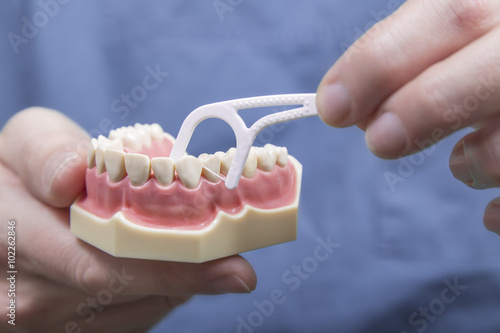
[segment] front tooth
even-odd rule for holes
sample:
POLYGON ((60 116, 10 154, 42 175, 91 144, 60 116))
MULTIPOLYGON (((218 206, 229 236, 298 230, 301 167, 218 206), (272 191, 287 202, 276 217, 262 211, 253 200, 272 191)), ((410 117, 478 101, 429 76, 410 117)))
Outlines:
POLYGON ((148 181, 150 175, 151 167, 150 159, 147 155, 131 153, 127 153, 124 158, 125 164, 125 168, 129 178, 130 183, 134 186, 140 186, 144 184, 148 181))
POLYGON ((106 170, 104 158, 104 153, 106 149, 105 149, 103 144, 98 143, 95 154, 95 161, 96 167, 98 174, 102 174, 106 170))
POLYGON ((220 171, 223 175, 227 176, 229 170, 233 160, 234 156, 234 150, 229 149, 228 152, 221 157, 220 158, 221 165, 220 167, 220 171))
POLYGON ((288 152, 286 147, 278 147, 276 152, 277 152, 276 156, 277 156, 276 162, 279 166, 284 167, 287 165, 288 156, 288 152))
POLYGON ((155 175, 155 177, 160 185, 165 186, 169 185, 173 182, 174 176, 174 163, 172 159, 168 157, 157 157, 151 159, 151 166, 155 175))
POLYGON ((179 177, 181 181, 186 187, 190 188, 194 188, 198 185, 202 171, 202 166, 201 162, 196 157, 192 156, 185 156, 175 163, 175 168, 179 177))
POLYGON ((221 163, 220 158, 219 156, 206 154, 204 153, 205 154, 201 154, 198 158, 201 162, 203 167, 202 172, 203 176, 208 180, 212 182, 216 182, 220 179, 205 169, 206 168, 218 175, 220 172, 221 163))
POLYGON ((151 138, 150 133, 146 126, 138 123, 137 122, 134 126, 135 129, 139 135, 143 142, 143 145, 147 146, 145 147, 150 147, 151 145, 151 138))
POLYGON ((95 157, 96 159, 96 150, 98 145, 98 141, 94 138, 92 138, 90 142, 90 144, 87 156, 87 164, 89 169, 90 169, 96 166, 95 157))
POLYGON ((164 136, 163 134, 164 132, 162 128, 159 124, 155 123, 154 123, 150 125, 150 134, 153 140, 163 140, 164 136))
POLYGON ((254 176, 256 172, 257 168, 258 158, 257 160, 257 155, 252 149, 249 153, 243 169, 242 175, 248 178, 250 178, 254 176))
POLYGON ((109 177, 112 182, 117 182, 121 180, 126 174, 124 160, 124 156, 125 154, 123 150, 110 149, 106 149, 104 153, 105 166, 109 177))
POLYGON ((262 170, 265 171, 271 171, 273 168, 276 162, 276 153, 269 149, 262 148, 258 148, 257 150, 256 148, 257 158, 257 167, 262 170))

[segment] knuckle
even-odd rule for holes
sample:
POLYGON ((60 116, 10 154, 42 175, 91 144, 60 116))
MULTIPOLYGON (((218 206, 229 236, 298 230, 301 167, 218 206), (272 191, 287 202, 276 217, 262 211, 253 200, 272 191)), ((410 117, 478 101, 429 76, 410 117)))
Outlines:
POLYGON ((88 254, 78 258, 75 263, 71 272, 68 272, 68 275, 72 277, 78 287, 87 293, 95 293, 106 286, 108 284, 109 278, 107 272, 93 255, 88 254))
POLYGON ((454 0, 448 2, 450 11, 448 11, 450 16, 452 24, 460 29, 475 29, 483 27, 492 13, 495 13, 491 5, 493 1, 483 0, 454 0))
POLYGON ((441 77, 434 75, 426 80, 422 81, 419 88, 421 93, 419 94, 420 102, 423 107, 422 111, 426 113, 426 116, 431 115, 436 115, 450 109, 451 105, 450 104, 449 97, 447 91, 447 85, 443 83, 441 77))

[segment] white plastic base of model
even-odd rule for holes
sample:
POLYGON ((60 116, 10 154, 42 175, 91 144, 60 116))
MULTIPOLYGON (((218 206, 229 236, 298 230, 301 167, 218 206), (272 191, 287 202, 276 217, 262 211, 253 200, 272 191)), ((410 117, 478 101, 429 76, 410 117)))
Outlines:
POLYGON ((74 235, 92 245, 114 256, 130 258, 172 261, 199 263, 289 241, 296 240, 297 224, 297 216, 302 170, 302 166, 297 160, 290 156, 296 171, 296 198, 292 204, 274 209, 259 209, 247 205, 237 215, 231 215, 221 211, 207 228, 196 230, 160 229, 138 225, 128 220, 120 211, 109 219, 102 219, 74 204, 71 207, 71 230, 74 235))

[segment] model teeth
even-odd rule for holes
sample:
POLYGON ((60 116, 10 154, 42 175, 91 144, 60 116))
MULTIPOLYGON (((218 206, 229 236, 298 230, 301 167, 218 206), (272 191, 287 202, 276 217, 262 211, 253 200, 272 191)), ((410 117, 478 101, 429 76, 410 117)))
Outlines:
POLYGON ((135 129, 141 138, 143 142, 143 145, 147 147, 150 147, 152 142, 150 130, 148 125, 144 125, 137 123, 134 126, 135 129))
POLYGON ((174 173, 175 169, 173 160, 168 157, 158 157, 151 159, 151 166, 153 170, 155 177, 160 185, 164 186, 168 186, 173 182, 174 178, 174 173))
POLYGON ((242 174, 245 177, 250 178, 254 176, 256 172, 258 160, 257 159, 257 155, 254 150, 251 149, 248 156, 246 161, 244 167, 242 174))
POLYGON ((265 171, 271 171, 276 163, 276 152, 270 149, 262 148, 256 148, 257 160, 257 167, 262 170, 265 171))
POLYGON ((280 167, 284 167, 287 165, 288 159, 288 152, 286 147, 277 147, 277 157, 276 162, 280 167))
POLYGON ((151 169, 151 163, 149 158, 147 155, 131 153, 127 153, 124 157, 125 167, 126 172, 128 175, 130 183, 134 186, 140 186, 144 184, 148 181, 150 175, 151 169))
POLYGON ((220 170, 221 164, 220 157, 216 155, 214 155, 204 154, 206 153, 202 154, 197 158, 201 161, 203 167, 202 174, 206 179, 212 182, 216 182, 220 179, 216 175, 220 174, 220 170), (205 169, 208 169, 214 173, 209 172, 205 169))
POLYGON ((106 149, 104 153, 104 157, 105 165, 109 177, 112 182, 117 182, 123 179, 126 174, 125 169, 124 158, 125 154, 123 150, 110 149, 106 149))
POLYGON ((92 137, 90 144, 87 157, 87 164, 89 169, 94 167, 96 166, 95 159, 96 151, 98 144, 98 143, 97 139, 93 138, 92 137))
MULTIPOLYGON (((183 185, 189 188, 197 188, 202 174, 210 182, 218 182, 220 177, 216 176, 220 174, 227 176, 237 149, 232 147, 226 152, 219 151, 213 154, 202 154, 197 158, 187 154, 176 163, 169 157, 157 157, 150 159, 147 155, 131 152, 125 153, 124 148, 139 152, 143 146, 151 146, 154 141, 159 141, 168 138, 172 140, 169 134, 163 132, 161 126, 157 124, 147 125, 136 124, 132 126, 124 127, 110 131, 109 139, 101 135, 96 139, 91 139, 87 160, 88 169, 96 168, 98 175, 106 171, 111 182, 118 182, 128 175, 131 186, 141 186, 148 182, 151 176, 151 169, 158 183, 163 186, 168 186, 174 182, 176 172, 183 185)), ((287 148, 267 144, 263 147, 252 147, 249 153, 241 175, 247 178, 254 177, 258 169, 265 171, 271 171, 275 165, 282 167, 287 166, 288 156, 287 148)))
POLYGON ((183 157, 175 163, 176 170, 180 180, 186 187, 190 188, 194 188, 198 185, 202 171, 202 162, 193 156, 187 156, 183 157))
POLYGON ((226 154, 220 158, 221 163, 220 172, 225 176, 227 176, 229 170, 233 160, 234 156, 234 148, 229 149, 226 154))

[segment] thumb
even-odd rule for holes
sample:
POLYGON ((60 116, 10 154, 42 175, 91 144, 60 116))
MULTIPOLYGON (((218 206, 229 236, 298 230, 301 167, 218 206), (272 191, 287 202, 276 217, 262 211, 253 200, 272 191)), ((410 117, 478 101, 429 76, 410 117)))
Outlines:
POLYGON ((85 131, 70 119, 55 111, 39 107, 33 107, 19 112, 8 121, 0 133, 0 161, 18 175, 30 192, 40 200, 52 206, 59 207, 68 207, 84 187, 84 178, 86 167, 86 156, 89 144, 89 138, 85 131))

